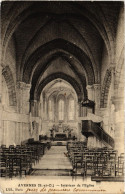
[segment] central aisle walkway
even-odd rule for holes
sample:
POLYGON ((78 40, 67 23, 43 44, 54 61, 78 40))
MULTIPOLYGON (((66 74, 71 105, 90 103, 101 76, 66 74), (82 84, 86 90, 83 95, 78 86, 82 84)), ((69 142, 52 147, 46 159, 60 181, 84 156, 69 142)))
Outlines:
POLYGON ((67 151, 65 146, 52 146, 45 154, 41 159, 38 164, 37 164, 33 167, 33 171, 32 175, 50 175, 69 175, 71 174, 72 166, 70 162, 68 157, 66 157, 64 153, 68 152, 67 151))

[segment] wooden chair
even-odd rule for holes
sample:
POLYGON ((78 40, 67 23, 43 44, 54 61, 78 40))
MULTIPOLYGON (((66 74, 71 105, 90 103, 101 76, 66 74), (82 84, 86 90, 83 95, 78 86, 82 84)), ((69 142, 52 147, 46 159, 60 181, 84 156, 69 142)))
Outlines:
POLYGON ((103 177, 103 175, 106 169, 107 165, 107 157, 104 153, 104 156, 102 153, 101 155, 96 157, 97 158, 93 158, 94 164, 93 162, 94 166, 93 164, 94 171, 93 175, 94 173, 94 176, 98 176, 103 177))
POLYGON ((2 152, 0 155, 0 177, 5 177, 9 176, 9 167, 7 166, 9 166, 5 157, 2 152))
POLYGON ((124 176, 124 153, 121 153, 119 157, 118 156, 118 161, 116 167, 116 176, 124 176))

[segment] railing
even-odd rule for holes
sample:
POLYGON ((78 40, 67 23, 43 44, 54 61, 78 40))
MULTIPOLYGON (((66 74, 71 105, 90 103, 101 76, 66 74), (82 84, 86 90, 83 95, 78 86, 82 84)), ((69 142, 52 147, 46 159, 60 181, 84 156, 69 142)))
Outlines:
POLYGON ((107 144, 114 148, 114 139, 107 133, 96 123, 92 122, 94 121, 89 120, 86 120, 82 121, 82 132, 84 136, 87 132, 90 133, 91 133, 95 136, 101 141, 102 141, 107 144))

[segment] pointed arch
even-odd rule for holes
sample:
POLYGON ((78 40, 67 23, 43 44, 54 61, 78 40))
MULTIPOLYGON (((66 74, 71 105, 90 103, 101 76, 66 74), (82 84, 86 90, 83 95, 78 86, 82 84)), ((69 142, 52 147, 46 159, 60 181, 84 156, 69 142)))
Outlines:
POLYGON ((15 85, 12 73, 9 67, 10 66, 5 66, 7 67, 4 67, 2 71, 2 75, 4 76, 7 86, 9 95, 9 105, 12 106, 16 106, 17 102, 16 98, 16 94, 15 85))
POLYGON ((103 83, 101 94, 101 98, 100 107, 102 108, 106 108, 107 107, 108 99, 109 92, 111 83, 112 76, 111 73, 111 68, 109 69, 107 69, 103 83))

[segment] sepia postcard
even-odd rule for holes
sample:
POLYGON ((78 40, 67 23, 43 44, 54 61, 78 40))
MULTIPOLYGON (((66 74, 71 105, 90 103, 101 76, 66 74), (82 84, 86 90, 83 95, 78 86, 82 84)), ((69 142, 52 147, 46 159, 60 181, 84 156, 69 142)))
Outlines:
POLYGON ((124 87, 125 83, 124 70, 124 1, 36 1, 28 0, 20 1, 1 1, 0 32, 1 37, 0 64, 0 194, 84 194, 124 194, 124 189, 124 87))

